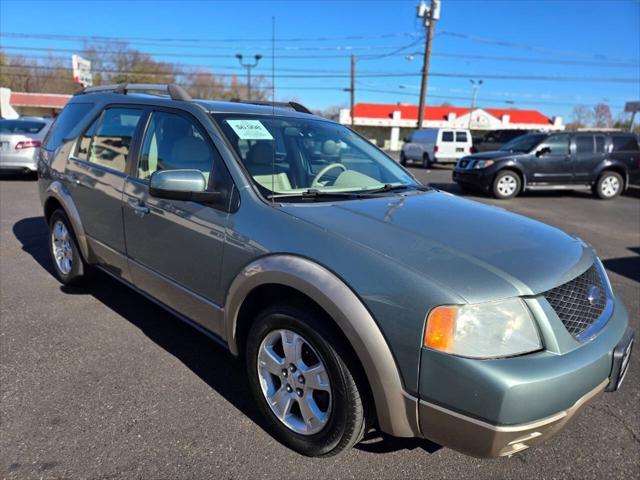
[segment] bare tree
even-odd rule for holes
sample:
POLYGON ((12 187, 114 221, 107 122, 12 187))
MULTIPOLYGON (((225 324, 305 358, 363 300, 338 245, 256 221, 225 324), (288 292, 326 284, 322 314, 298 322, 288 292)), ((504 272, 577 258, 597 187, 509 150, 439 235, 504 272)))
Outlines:
POLYGON ((609 106, 603 103, 598 103, 594 108, 594 123, 595 127, 600 128, 611 128, 613 124, 612 115, 609 106))
POLYGON ((593 122, 594 116, 594 111, 589 107, 585 105, 577 105, 573 108, 572 117, 571 115, 572 121, 565 126, 569 129, 573 130, 584 127, 591 126, 593 122))

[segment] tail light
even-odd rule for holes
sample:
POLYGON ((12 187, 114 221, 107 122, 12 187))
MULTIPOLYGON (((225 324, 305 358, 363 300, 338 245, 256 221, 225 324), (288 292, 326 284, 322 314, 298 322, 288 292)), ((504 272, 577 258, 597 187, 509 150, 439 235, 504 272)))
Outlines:
POLYGON ((15 149, 15 150, 19 150, 31 148, 39 148, 41 145, 41 141, 35 140, 29 140, 27 141, 21 141, 16 144, 15 149))
POLYGON ((438 145, 435 145, 434 148, 434 153, 437 153, 439 149, 438 145))
POLYGON ((477 153, 477 149, 473 146, 472 145, 469 149, 469 151, 472 155, 473 154, 477 153))

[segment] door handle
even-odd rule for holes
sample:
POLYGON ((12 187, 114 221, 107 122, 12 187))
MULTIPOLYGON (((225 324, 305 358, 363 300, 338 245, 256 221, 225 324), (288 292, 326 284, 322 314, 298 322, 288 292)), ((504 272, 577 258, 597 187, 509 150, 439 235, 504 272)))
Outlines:
POLYGON ((76 185, 80 185, 81 182, 76 175, 72 174, 69 174, 68 177, 69 181, 73 184, 76 185))
POLYGON ((136 200, 128 200, 128 206, 132 209, 134 214, 140 218, 142 218, 151 211, 150 210, 143 202, 136 200))

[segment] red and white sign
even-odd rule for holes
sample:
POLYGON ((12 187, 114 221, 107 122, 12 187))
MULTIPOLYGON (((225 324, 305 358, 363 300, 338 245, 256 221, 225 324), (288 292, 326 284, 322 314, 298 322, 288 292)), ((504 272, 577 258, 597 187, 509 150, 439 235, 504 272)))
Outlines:
POLYGON ((85 87, 93 85, 92 79, 91 66, 91 62, 77 55, 72 55, 72 59, 73 79, 75 83, 78 83, 85 87))

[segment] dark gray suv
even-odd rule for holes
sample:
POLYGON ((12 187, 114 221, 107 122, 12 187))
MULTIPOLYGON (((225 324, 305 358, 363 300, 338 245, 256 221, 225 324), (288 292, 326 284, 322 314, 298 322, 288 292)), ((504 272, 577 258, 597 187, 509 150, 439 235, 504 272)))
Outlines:
POLYGON ((193 100, 177 86, 119 85, 85 89, 74 96, 57 120, 44 143, 38 164, 40 193, 49 230, 50 252, 57 276, 64 284, 82 282, 97 268, 159 304, 246 360, 247 378, 258 408, 275 437, 304 455, 329 456, 354 445, 372 426, 397 437, 423 437, 475 456, 510 455, 543 441, 561 429, 589 400, 604 390, 615 391, 624 378, 633 341, 624 306, 612 291, 605 270, 592 248, 581 240, 533 220, 443 193, 420 184, 408 172, 352 130, 308 113, 300 104, 268 105, 193 100))

